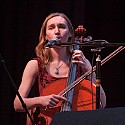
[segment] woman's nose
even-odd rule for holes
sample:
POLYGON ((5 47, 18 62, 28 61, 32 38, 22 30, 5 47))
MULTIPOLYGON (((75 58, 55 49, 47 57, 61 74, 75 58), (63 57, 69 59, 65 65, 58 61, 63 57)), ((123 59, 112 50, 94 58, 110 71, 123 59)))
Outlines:
POLYGON ((55 34, 61 33, 60 32, 60 31, 58 27, 55 27, 55 34))

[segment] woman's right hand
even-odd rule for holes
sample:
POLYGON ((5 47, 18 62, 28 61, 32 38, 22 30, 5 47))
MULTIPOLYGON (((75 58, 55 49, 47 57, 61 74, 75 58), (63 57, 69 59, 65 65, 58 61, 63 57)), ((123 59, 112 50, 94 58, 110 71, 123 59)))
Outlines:
POLYGON ((46 96, 40 96, 39 99, 39 103, 38 101, 39 105, 41 105, 47 107, 52 107, 56 106, 59 102, 59 101, 64 100, 62 101, 66 101, 68 100, 64 97, 59 95, 53 94, 46 96))

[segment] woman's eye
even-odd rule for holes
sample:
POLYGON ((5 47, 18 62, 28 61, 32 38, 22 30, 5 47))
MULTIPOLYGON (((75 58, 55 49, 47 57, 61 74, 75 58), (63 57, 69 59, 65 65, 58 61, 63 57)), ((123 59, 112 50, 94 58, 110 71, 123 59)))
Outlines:
POLYGON ((52 27, 47 28, 50 30, 54 28, 52 27))
POLYGON ((59 28, 61 28, 65 29, 65 25, 60 25, 59 28))

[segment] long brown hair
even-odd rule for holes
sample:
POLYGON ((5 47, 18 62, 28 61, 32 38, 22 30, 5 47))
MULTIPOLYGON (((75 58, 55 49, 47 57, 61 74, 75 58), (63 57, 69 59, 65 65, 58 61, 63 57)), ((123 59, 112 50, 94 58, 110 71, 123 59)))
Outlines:
MULTIPOLYGON (((71 22, 68 17, 64 14, 62 13, 58 13, 59 12, 55 13, 52 13, 46 17, 46 18, 42 25, 39 38, 39 41, 38 46, 37 44, 35 51, 38 58, 39 56, 44 63, 44 67, 46 65, 53 60, 50 50, 51 49, 44 49, 44 45, 46 44, 46 38, 45 40, 46 32, 46 27, 48 20, 56 16, 60 16, 64 18, 66 20, 69 30, 69 31, 72 35, 72 36, 68 41, 68 42, 72 42, 74 38, 74 30, 71 22)), ((68 46, 67 51, 70 52, 70 48, 68 46)))

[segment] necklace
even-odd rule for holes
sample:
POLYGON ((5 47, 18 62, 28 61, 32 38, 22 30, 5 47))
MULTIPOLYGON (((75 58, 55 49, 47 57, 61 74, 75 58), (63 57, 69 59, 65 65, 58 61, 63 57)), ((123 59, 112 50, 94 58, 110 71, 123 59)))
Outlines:
POLYGON ((59 75, 59 70, 63 64, 63 61, 62 64, 58 67, 54 67, 56 68, 55 73, 57 75, 59 75))

